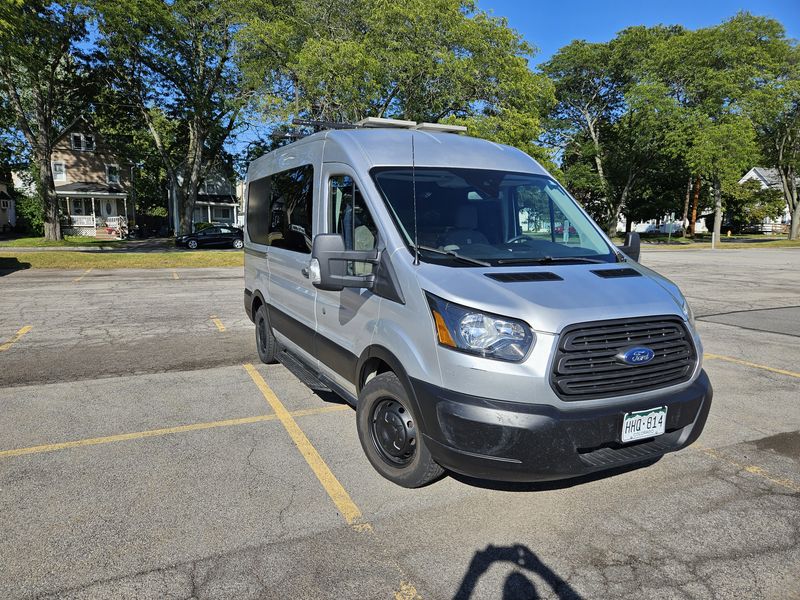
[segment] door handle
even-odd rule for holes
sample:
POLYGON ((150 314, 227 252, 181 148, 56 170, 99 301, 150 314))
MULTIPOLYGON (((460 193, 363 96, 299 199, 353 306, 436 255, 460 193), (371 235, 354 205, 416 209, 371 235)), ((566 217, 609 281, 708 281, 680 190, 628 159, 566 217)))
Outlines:
POLYGON ((301 273, 307 280, 309 277, 309 271, 308 267, 304 267, 302 268, 301 269, 301 273))

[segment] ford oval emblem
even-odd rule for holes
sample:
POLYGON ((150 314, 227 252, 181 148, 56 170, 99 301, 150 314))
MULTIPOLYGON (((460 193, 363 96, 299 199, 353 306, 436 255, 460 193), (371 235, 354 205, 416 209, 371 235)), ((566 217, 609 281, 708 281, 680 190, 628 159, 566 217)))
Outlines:
POLYGON ((616 357, 626 364, 633 365, 639 365, 648 363, 654 359, 655 353, 652 349, 645 347, 631 347, 620 352, 616 357))

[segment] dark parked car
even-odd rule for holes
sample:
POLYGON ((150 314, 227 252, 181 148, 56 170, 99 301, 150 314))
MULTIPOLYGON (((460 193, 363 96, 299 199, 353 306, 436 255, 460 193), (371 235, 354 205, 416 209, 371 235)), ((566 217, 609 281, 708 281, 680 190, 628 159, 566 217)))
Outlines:
POLYGON ((243 234, 242 230, 232 226, 213 226, 192 234, 180 236, 176 238, 176 245, 188 247, 190 249, 195 249, 201 246, 218 247, 232 247, 240 250, 243 246, 243 234))

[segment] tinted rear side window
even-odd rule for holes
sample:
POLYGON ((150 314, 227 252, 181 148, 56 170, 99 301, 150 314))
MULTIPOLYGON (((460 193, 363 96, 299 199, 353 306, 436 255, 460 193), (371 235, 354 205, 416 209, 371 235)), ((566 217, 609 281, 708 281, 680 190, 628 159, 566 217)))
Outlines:
POLYGON ((253 243, 262 244, 268 244, 269 204, 271 192, 271 184, 269 176, 251 182, 248 187, 247 220, 247 226, 249 237, 253 243))
POLYGON ((309 254, 312 246, 313 186, 313 168, 310 164, 301 167, 282 172, 271 176, 272 190, 269 216, 268 245, 309 254))

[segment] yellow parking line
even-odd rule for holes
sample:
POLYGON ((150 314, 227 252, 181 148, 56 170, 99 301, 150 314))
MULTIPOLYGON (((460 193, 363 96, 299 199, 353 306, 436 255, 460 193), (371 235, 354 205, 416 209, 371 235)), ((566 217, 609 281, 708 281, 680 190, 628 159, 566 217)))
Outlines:
POLYGON ((78 282, 82 279, 90 272, 94 269, 92 268, 88 268, 82 275, 78 277, 73 280, 74 282, 78 282))
POLYGON ((173 270, 172 275, 174 280, 179 280, 180 278, 176 271, 173 270))
POLYGON ((800 493, 800 484, 790 479, 778 479, 771 476, 767 471, 760 467, 755 465, 746 465, 733 460, 711 448, 697 446, 697 449, 714 459, 722 461, 753 474, 757 475, 774 484, 788 489, 794 492, 800 493))
POLYGON ((796 378, 800 378, 800 373, 775 368, 750 362, 735 358, 721 355, 705 353, 703 357, 707 360, 720 360, 754 368, 756 368, 796 378))
POLYGON ((31 330, 33 326, 26 325, 16 332, 15 336, 8 341, 0 345, 0 352, 7 350, 9 348, 31 330))
POLYGON ((371 526, 367 523, 359 523, 362 513, 298 425, 290 413, 281 402, 252 364, 245 364, 244 367, 282 424, 348 525, 352 526, 358 531, 371 531, 371 526))
POLYGON ((211 315, 210 318, 212 321, 216 326, 219 332, 225 332, 225 329, 226 330, 224 325, 219 318, 216 317, 216 315, 211 315))
MULTIPOLYGON (((248 424, 275 420, 279 417, 275 414, 269 414, 242 418, 200 423, 136 432, 93 438, 0 451, 0 458, 11 457, 56 451, 66 449, 133 440, 215 428, 248 424)), ((349 406, 338 405, 333 406, 293 411, 292 416, 297 417, 348 410, 349 406)))

